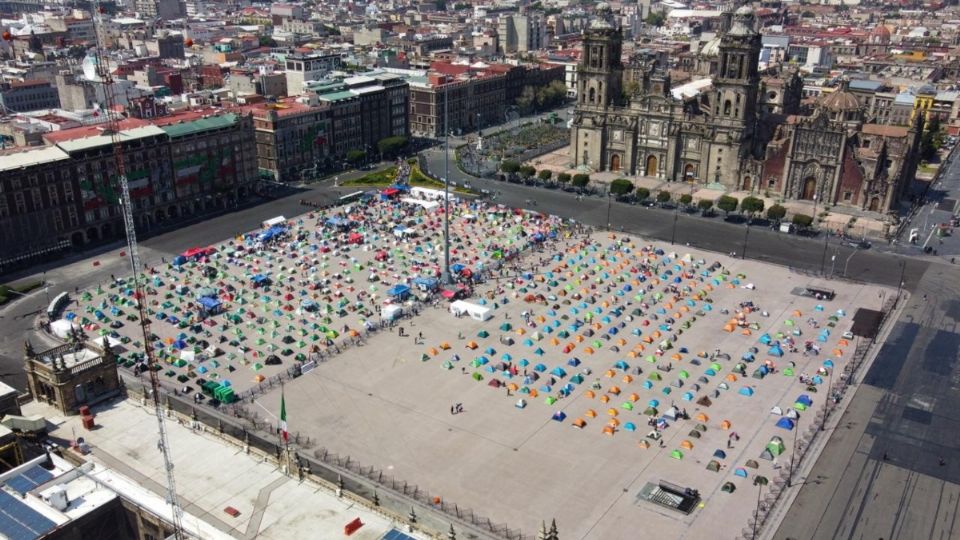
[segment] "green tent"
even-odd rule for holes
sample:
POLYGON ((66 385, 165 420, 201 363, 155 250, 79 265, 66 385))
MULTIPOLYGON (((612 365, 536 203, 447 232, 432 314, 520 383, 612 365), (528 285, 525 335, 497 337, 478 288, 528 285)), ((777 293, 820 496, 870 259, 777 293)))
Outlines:
POLYGON ((795 410, 802 411, 806 411, 807 407, 804 403, 800 402, 796 402, 793 406, 795 410))
POLYGON ((785 450, 785 446, 782 440, 778 437, 774 437, 768 444, 766 448, 772 455, 777 456, 781 455, 785 450))
POLYGON ((659 373, 654 371, 655 372, 651 372, 651 373, 648 377, 649 380, 661 381, 662 379, 659 373))
POLYGON ((485 338, 489 337, 489 333, 485 330, 482 330, 476 335, 480 338, 485 338))
POLYGON ((720 468, 720 466, 719 462, 715 460, 712 460, 707 464, 706 469, 709 471, 715 472, 719 472, 720 468))
POLYGON ((634 406, 632 402, 627 401, 622 404, 621 407, 622 408, 626 410, 633 410, 634 406))
POLYGON ((684 454, 679 450, 673 450, 671 453, 671 457, 678 460, 682 460, 684 456, 684 454))
POLYGON ((476 381, 482 381, 484 377, 483 377, 481 373, 477 372, 475 372, 472 374, 472 378, 476 381))

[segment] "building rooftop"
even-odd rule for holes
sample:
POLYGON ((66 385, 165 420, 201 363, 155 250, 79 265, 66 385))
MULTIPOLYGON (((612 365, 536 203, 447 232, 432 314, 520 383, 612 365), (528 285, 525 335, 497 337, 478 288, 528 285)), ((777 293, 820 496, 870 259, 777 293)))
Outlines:
POLYGON ((330 102, 335 102, 350 99, 357 97, 356 93, 353 91, 346 90, 348 91, 342 91, 319 95, 319 99, 330 102))
MULTIPOLYGON (((79 138, 75 138, 56 143, 60 148, 69 153, 81 151, 106 145, 112 144, 112 137, 100 134, 79 138)), ((122 142, 160 135, 166 135, 163 130, 153 125, 146 125, 129 129, 124 129, 121 121, 121 130, 119 133, 119 139, 122 142)), ((67 131, 85 130, 89 130, 102 133, 102 130, 97 128, 78 128, 67 131)))
POLYGON ((71 158, 68 154, 56 146, 48 146, 39 149, 23 151, 4 155, 0 155, 0 172, 13 170, 71 158))
POLYGON ((179 121, 160 126, 160 128, 172 138, 176 138, 212 130, 227 128, 237 123, 237 114, 228 113, 226 114, 212 115, 195 119, 179 121))

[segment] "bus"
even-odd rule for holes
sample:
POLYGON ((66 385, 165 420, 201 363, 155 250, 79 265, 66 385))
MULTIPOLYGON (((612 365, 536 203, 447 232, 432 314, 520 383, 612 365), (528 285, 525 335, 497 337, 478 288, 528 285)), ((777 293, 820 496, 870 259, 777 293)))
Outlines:
POLYGON ((355 202, 360 201, 364 194, 362 190, 342 196, 338 200, 338 204, 342 205, 345 204, 349 204, 355 202))

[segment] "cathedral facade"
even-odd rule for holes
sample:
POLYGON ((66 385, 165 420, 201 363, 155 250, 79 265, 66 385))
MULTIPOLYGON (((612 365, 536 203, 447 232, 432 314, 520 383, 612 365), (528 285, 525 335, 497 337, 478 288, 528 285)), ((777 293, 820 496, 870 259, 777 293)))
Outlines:
POLYGON ((655 177, 663 180, 721 184, 728 189, 739 189, 743 184, 743 178, 758 174, 755 143, 760 117, 758 93, 760 86, 758 67, 761 39, 755 28, 752 8, 744 7, 732 15, 732 22, 716 46, 715 76, 688 84, 697 95, 675 97, 667 72, 641 58, 633 61, 629 71, 636 80, 628 96, 624 94, 620 31, 601 17, 595 20, 584 36, 584 50, 579 71, 578 101, 571 131, 571 152, 576 167, 593 171, 621 171, 625 174, 655 177))
POLYGON ((734 191, 745 191, 781 200, 805 200, 881 213, 892 211, 914 176, 922 121, 908 128, 871 124, 863 117, 863 107, 843 84, 820 99, 805 116, 799 115, 803 81, 796 72, 764 82, 758 71, 761 42, 752 8, 745 6, 725 15, 725 30, 698 51, 696 66, 702 78, 673 89, 668 72, 655 60, 636 54, 625 67, 621 57, 622 33, 603 16, 596 18, 584 35, 577 103, 571 128, 570 151, 574 166, 585 171, 620 171, 625 176, 645 176, 671 182, 686 182, 734 191))

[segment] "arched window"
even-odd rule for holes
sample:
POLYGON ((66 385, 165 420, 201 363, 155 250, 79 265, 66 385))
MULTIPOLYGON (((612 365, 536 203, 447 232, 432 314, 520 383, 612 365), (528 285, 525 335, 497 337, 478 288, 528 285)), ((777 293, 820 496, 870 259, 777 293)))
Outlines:
POLYGON ((596 99, 596 89, 592 86, 589 90, 589 102, 591 103, 595 103, 596 99))
POLYGON ((729 99, 724 101, 724 112, 723 114, 727 116, 730 115, 732 105, 730 100, 729 99))

